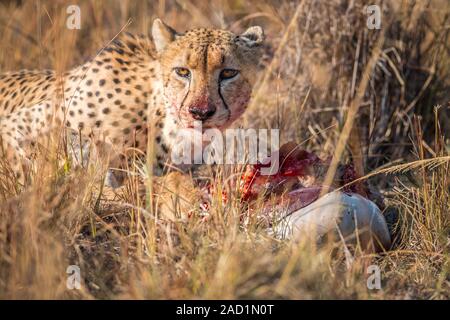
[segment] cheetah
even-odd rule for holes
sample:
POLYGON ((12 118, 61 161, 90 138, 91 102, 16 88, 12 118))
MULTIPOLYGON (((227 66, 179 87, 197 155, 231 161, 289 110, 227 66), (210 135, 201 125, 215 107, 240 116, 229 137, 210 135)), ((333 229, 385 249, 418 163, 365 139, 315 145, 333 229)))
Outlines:
POLYGON ((154 20, 150 36, 134 35, 125 32, 100 51, 93 59, 63 74, 58 74, 52 70, 10 72, 0 75, 0 135, 13 164, 29 156, 27 146, 58 124, 94 142, 105 144, 113 150, 113 158, 117 158, 128 148, 136 148, 146 153, 150 131, 154 137, 155 171, 158 175, 167 167, 177 131, 183 128, 192 128, 194 121, 200 121, 204 129, 215 128, 222 130, 230 126, 246 109, 255 81, 264 35, 262 28, 258 26, 251 27, 239 35, 226 30, 206 28, 196 28, 180 34, 159 19, 154 20))

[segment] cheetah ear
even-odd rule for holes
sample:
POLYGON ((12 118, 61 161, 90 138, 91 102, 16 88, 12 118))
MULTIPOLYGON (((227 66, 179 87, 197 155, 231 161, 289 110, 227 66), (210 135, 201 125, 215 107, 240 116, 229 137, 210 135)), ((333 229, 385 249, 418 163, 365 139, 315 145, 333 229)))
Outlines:
POLYGON ((259 26, 254 26, 250 27, 243 33, 239 36, 239 39, 244 41, 243 42, 249 47, 253 47, 258 46, 263 42, 264 38, 264 33, 263 29, 259 26))
POLYGON ((176 31, 157 18, 157 19, 154 20, 152 27, 152 35, 155 46, 156 49, 158 53, 162 51, 170 42, 174 41, 177 35, 178 35, 176 31))

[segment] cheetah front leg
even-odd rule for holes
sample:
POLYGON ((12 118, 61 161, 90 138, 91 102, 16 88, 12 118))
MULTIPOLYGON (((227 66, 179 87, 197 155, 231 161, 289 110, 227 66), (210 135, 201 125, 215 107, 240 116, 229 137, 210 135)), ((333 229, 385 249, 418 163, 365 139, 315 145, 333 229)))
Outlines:
POLYGON ((0 134, 5 151, 4 156, 16 177, 22 178, 21 183, 25 182, 23 178, 27 176, 33 164, 34 155, 39 154, 54 157, 56 161, 61 160, 69 161, 72 165, 86 168, 89 164, 105 165, 111 168, 106 171, 105 181, 106 185, 115 188, 122 186, 130 166, 126 161, 130 158, 123 154, 124 147, 119 138, 114 143, 115 136, 107 137, 99 130, 95 131, 95 126, 86 124, 77 131, 66 121, 68 108, 63 105, 49 101, 44 101, 38 104, 20 109, 5 116, 0 119, 0 134))
POLYGON ((126 178, 126 160, 124 155, 119 154, 117 150, 114 149, 110 143, 95 137, 88 138, 73 130, 67 128, 67 151, 74 166, 86 168, 92 163, 107 164, 108 169, 105 171, 104 184, 109 187, 116 189, 122 186, 126 178))
POLYGON ((18 151, 18 149, 6 142, 0 136, 0 155, 1 159, 0 166, 0 174, 3 178, 7 178, 1 180, 11 182, 15 185, 19 184, 22 185, 25 183, 26 173, 28 170, 26 169, 30 167, 30 161, 24 157, 24 155, 20 148, 18 151))
POLYGON ((154 190, 155 204, 161 217, 171 220, 186 219, 199 208, 199 205, 202 201, 202 191, 196 184, 192 176, 188 174, 177 171, 173 171, 163 176, 156 177, 154 181, 154 190))
POLYGON ((0 119, 0 136, 1 142, 0 144, 2 156, 2 174, 7 175, 10 173, 20 184, 24 184, 29 171, 32 165, 32 160, 35 150, 38 127, 43 128, 46 122, 33 120, 39 118, 33 118, 35 114, 34 110, 45 108, 45 103, 31 108, 25 108, 7 115, 0 119))
MULTIPOLYGON (((56 163, 59 167, 60 161, 68 161, 75 166, 79 166, 86 167, 91 155, 91 145, 86 137, 82 136, 72 130, 65 127, 64 122, 65 116, 63 112, 63 108, 54 108, 50 101, 44 101, 38 104, 18 110, 5 116, 0 119, 0 133, 4 164, 3 173, 7 174, 10 170, 22 185, 25 183, 34 163, 37 155, 44 156, 47 162, 51 162, 56 163)), ((95 153, 96 156, 102 153, 95 153)))

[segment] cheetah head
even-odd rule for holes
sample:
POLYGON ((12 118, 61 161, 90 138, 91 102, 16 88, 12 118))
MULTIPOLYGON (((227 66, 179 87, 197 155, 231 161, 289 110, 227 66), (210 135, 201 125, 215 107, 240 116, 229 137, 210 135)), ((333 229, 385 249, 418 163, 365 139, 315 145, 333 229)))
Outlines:
POLYGON ((204 129, 213 127, 223 129, 227 127, 245 111, 250 98, 259 59, 261 55, 261 46, 264 36, 262 28, 258 26, 251 27, 240 35, 236 35, 231 32, 223 30, 202 28, 194 29, 182 34, 175 31, 157 18, 153 23, 152 34, 155 46, 158 53, 162 70, 164 98, 167 112, 173 116, 183 127, 192 128, 195 121, 201 121, 204 129))

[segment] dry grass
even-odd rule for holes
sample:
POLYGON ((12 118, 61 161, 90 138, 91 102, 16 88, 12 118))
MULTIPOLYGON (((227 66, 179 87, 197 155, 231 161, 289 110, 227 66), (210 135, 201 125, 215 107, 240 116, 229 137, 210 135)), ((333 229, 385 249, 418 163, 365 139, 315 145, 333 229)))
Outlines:
MULTIPOLYGON (((347 256, 341 243, 331 241, 319 247, 311 242, 289 243, 271 238, 252 220, 246 228, 241 227, 239 202, 233 199, 224 205, 216 198, 207 224, 195 217, 185 221, 179 209, 170 220, 155 209, 151 178, 144 172, 131 179, 120 193, 111 195, 101 187, 104 165, 95 162, 83 169, 60 165, 56 159, 64 157, 54 147, 36 158, 30 182, 19 187, 2 159, 0 182, 0 298, 108 298, 307 298, 365 299, 370 298, 400 298, 448 299, 450 295, 450 108, 450 87, 449 6, 447 1, 376 1, 383 6, 382 30, 367 30, 362 1, 253 1, 249 0, 217 1, 162 0, 158 1, 81 1, 82 30, 76 31, 64 29, 66 1, 3 1, 0 5, 0 25, 1 35, 0 70, 51 68, 62 71, 91 57, 131 20, 128 31, 146 33, 153 18, 159 17, 180 30, 195 26, 218 26, 238 31, 251 24, 264 25, 268 42, 263 71, 250 108, 238 125, 256 128, 280 128, 282 143, 293 139, 322 156, 333 156, 337 160, 346 161, 352 156, 363 161, 369 183, 384 195, 386 210, 395 238, 395 248, 381 255, 369 255, 356 251, 347 256), (82 290, 66 290, 66 267, 73 264, 80 266, 83 280, 82 290), (368 290, 366 284, 366 266, 377 263, 382 273, 382 290, 368 290), (363 150, 347 149, 347 141, 350 146, 361 145, 363 150)), ((226 185, 227 173, 207 176, 218 186, 226 185)))

